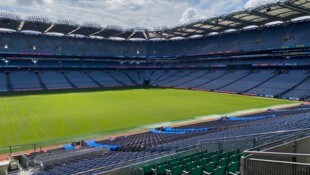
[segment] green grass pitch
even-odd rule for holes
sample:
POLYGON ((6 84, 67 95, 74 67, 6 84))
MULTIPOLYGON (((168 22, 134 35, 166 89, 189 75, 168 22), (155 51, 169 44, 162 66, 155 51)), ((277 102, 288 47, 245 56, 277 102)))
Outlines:
POLYGON ((86 138, 92 138, 118 132, 124 132, 130 129, 136 128, 147 125, 169 121, 176 121, 190 119, 194 117, 203 116, 213 114, 222 114, 240 110, 255 108, 261 108, 276 105, 294 103, 288 101, 276 99, 267 99, 244 96, 185 90, 163 89, 134 89, 130 90, 120 90, 72 93, 46 94, 0 97, 0 126, 1 130, 0 139, 0 147, 19 144, 43 142, 47 140, 51 140, 63 138, 71 138, 47 143, 49 144, 64 143, 73 138, 79 139, 86 138))

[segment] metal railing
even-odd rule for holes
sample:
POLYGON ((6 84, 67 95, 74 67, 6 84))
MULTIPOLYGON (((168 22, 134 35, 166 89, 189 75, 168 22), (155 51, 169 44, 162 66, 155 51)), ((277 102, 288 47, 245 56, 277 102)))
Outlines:
POLYGON ((241 163, 242 167, 241 170, 242 174, 247 175, 257 174, 258 175, 268 174, 277 175, 310 175, 310 148, 307 144, 310 140, 310 130, 304 132, 275 141, 267 144, 262 145, 246 151, 244 151, 245 156, 241 157, 241 163))
POLYGON ((117 171, 121 171, 122 169, 126 169, 127 174, 135 174, 134 172, 138 170, 138 168, 144 165, 149 164, 152 162, 156 163, 161 161, 165 159, 169 159, 173 157, 178 157, 176 156, 182 154, 180 155, 188 154, 193 152, 197 152, 200 151, 196 148, 193 148, 193 146, 189 146, 189 147, 184 148, 189 150, 184 151, 183 149, 183 151, 179 149, 170 151, 171 152, 166 152, 155 154, 149 156, 143 157, 137 159, 121 162, 109 166, 101 167, 96 168, 81 172, 74 174, 76 175, 80 175, 87 174, 95 172, 100 172, 99 174, 112 173, 117 171), (120 168, 115 168, 115 167, 119 167, 120 168))
POLYGON ((259 175, 267 174, 270 175, 310 175, 310 164, 304 163, 281 161, 272 160, 260 159, 249 158, 246 162, 248 168, 244 171, 244 175, 254 175, 252 174, 259 175))
POLYGON ((304 136, 304 132, 310 132, 310 128, 306 128, 308 129, 300 129, 288 130, 278 131, 268 132, 256 134, 243 135, 231 137, 225 137, 221 138, 209 139, 200 140, 198 145, 199 145, 200 150, 204 150, 208 149, 210 151, 214 151, 220 149, 224 151, 227 151, 235 149, 240 149, 241 151, 256 147, 260 145, 262 145, 260 147, 264 146, 267 142, 268 143, 269 148, 271 143, 272 145, 275 139, 277 143, 279 139, 287 138, 290 135, 295 135, 292 137, 296 137, 296 134, 301 133, 303 133, 300 135, 304 136))
POLYGON ((288 130, 273 132, 269 132, 257 134, 246 135, 230 137, 218 138, 213 139, 201 140, 197 144, 188 147, 170 151, 163 154, 161 153, 154 155, 124 162, 120 162, 119 164, 110 165, 110 166, 96 168, 75 174, 77 175, 90 174, 88 173, 101 172, 99 174, 109 175, 116 174, 124 175, 127 174, 137 174, 138 168, 148 164, 157 163, 161 161, 166 160, 170 158, 175 158, 179 155, 185 155, 188 153, 198 151, 208 150, 208 152, 212 152, 220 149, 224 151, 230 151, 236 149, 240 149, 241 151, 247 149, 252 148, 259 145, 263 145, 264 143, 272 141, 276 139, 283 138, 287 138, 289 135, 307 131, 310 131, 310 129, 298 129, 294 130, 288 130), (182 149, 187 149, 186 151, 182 151, 182 149))

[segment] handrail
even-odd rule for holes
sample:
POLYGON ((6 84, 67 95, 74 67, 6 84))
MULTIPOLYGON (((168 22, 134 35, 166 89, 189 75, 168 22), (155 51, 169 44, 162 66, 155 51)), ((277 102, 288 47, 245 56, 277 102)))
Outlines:
MULTIPOLYGON (((248 137, 259 136, 263 135, 274 134, 288 133, 300 131, 310 131, 310 128, 306 128, 308 129, 300 129, 290 130, 276 131, 257 134, 246 135, 230 137, 219 138, 213 139, 200 140, 199 139, 198 144, 189 146, 181 149, 184 149, 196 146, 198 146, 200 142, 201 143, 209 141, 222 140, 243 137, 241 138, 248 137)), ((148 158, 152 158, 151 159, 143 161, 144 162, 139 162, 139 164, 149 161, 153 160, 154 159, 159 159, 154 157, 157 155, 161 156, 162 154, 160 153, 158 154, 149 156, 142 158, 136 159, 131 161, 127 161, 128 163, 136 161, 141 160, 148 158)), ((100 168, 96 168, 89 170, 77 173, 74 175, 79 175, 102 169, 103 167, 98 167, 100 168)), ((178 152, 174 152, 179 150, 172 150, 170 153, 169 151, 169 156, 174 156, 172 155, 178 154, 182 152, 186 152, 191 150, 195 150, 197 148, 194 148, 189 150, 178 152), (171 153, 173 154, 170 154, 171 153)), ((135 164, 129 164, 126 166, 121 167, 123 168, 132 166, 138 163, 133 163, 135 164)), ((107 171, 102 172, 102 173, 112 171, 114 171, 121 168, 119 168, 115 168, 115 169, 107 171)), ((115 165, 111 165, 111 167, 113 166, 114 168, 117 164, 113 164, 115 165)), ((120 164, 124 163, 125 162, 121 162, 120 164)), ((109 166, 105 167, 104 168, 107 168, 109 167, 109 166)))
POLYGON ((310 166, 310 163, 305 163, 295 162, 281 161, 275 160, 271 160, 261 159, 249 158, 249 160, 259 161, 263 162, 274 163, 280 163, 292 165, 292 164, 297 165, 301 165, 310 166))
MULTIPOLYGON (((130 164, 129 164, 126 166, 120 167, 122 168, 129 167, 136 165, 138 164, 136 163, 133 163, 136 161, 143 160, 149 158, 151 159, 147 160, 146 160, 142 162, 137 163, 139 164, 141 164, 152 160, 159 159, 165 157, 161 155, 164 153, 159 153, 157 154, 148 156, 137 159, 132 160, 128 161, 124 161, 117 164, 110 165, 105 167, 100 167, 88 170, 81 172, 73 174, 76 175, 82 175, 82 174, 91 172, 105 168, 111 167, 115 167, 116 166, 126 162, 127 163, 133 162, 130 164), (157 158, 155 157, 159 155, 163 157, 158 157, 157 158)), ((176 151, 180 150, 180 149, 169 151, 171 152, 165 153, 164 152, 165 156, 167 156, 175 156, 174 155, 186 152, 193 151, 196 149, 197 149, 197 147, 195 148, 191 148, 193 149, 177 152, 176 151)), ((100 172, 103 173, 113 171, 114 171, 121 168, 114 168, 115 169, 109 169, 111 170, 100 172)), ((196 146, 198 146, 198 144, 194 145, 192 145, 181 149, 183 149, 190 148, 196 146)))
POLYGON ((243 153, 249 154, 260 155, 273 155, 287 157, 310 157, 310 154, 293 153, 289 153, 275 152, 268 152, 252 151, 244 151, 243 153))
MULTIPOLYGON (((57 154, 57 153, 53 155, 49 155, 48 157, 38 157, 36 158, 35 156, 35 159, 43 162, 49 161, 57 158, 58 159, 64 158, 70 156, 76 156, 85 154, 89 154, 99 151, 106 150, 106 148, 88 148, 86 149, 76 150, 74 151, 64 152, 57 154)), ((47 154, 49 153, 45 153, 43 154, 47 154)))
MULTIPOLYGON (((306 166, 310 166, 310 163, 306 162, 306 163, 299 161, 301 160, 310 158, 310 153, 298 153, 294 143, 305 139, 309 139, 310 131, 306 130, 305 132, 295 134, 295 135, 287 137, 256 147, 255 148, 243 151, 245 155, 240 159, 243 165, 241 169, 242 174, 248 175, 250 173, 255 172, 255 168, 261 168, 261 165, 257 165, 256 161, 257 162, 266 162, 267 166, 266 164, 267 169, 266 171, 262 169, 261 172, 264 172, 266 174, 270 174, 270 170, 268 170, 269 167, 277 168, 282 166, 273 164, 269 165, 271 163, 282 164, 289 165, 286 167, 294 167, 298 165, 306 166), (271 150, 274 148, 286 148, 286 146, 290 146, 289 148, 296 150, 292 152, 292 150, 283 152, 275 152, 271 150), (284 158, 290 158, 287 160, 280 160, 284 158), (300 160, 297 158, 302 158, 300 160)), ((290 169, 293 171, 295 169, 290 169)))
MULTIPOLYGON (((250 137, 263 135, 274 134, 288 133, 300 131, 310 131, 310 128, 306 128, 308 129, 300 129, 290 130, 276 131, 257 134, 244 135, 240 136, 228 137, 212 139, 203 140, 199 140, 198 143, 198 144, 189 146, 185 148, 181 148, 184 149, 191 147, 197 146, 201 143, 209 141, 222 140, 235 138, 246 137, 250 137)), ((76 175, 80 175, 86 173, 87 173, 98 170, 103 169, 104 168, 102 167, 98 167, 100 168, 97 168, 81 172, 74 174, 76 175)), ((146 158, 151 158, 156 159, 154 154, 146 157, 133 160, 132 161, 128 161, 128 163, 136 161, 145 159, 146 158)), ((153 159, 151 159, 144 161, 139 163, 139 164, 147 161, 151 161, 153 159)), ((113 171, 119 168, 115 168, 115 169, 107 171, 104 172, 106 172, 113 171)), ((132 166, 132 163, 130 166, 130 164, 127 166, 122 167, 122 168, 132 166)), ((176 153, 172 154, 169 154, 169 156, 172 156, 176 154, 176 153)), ((174 150, 170 152, 168 153, 174 152, 179 150, 174 150)), ((191 150, 187 150, 185 151, 181 151, 184 152, 189 151, 191 150)), ((111 167, 116 165, 118 164, 113 164, 115 165, 111 165, 111 167)), ((161 155, 161 153, 160 153, 156 155, 161 155)), ((193 148, 192 150, 196 149, 197 148, 193 148)), ((110 167, 108 166, 106 167, 104 167, 105 168, 110 167)), ((122 163, 124 163, 123 161, 122 163)), ((120 162, 119 164, 121 164, 120 162)), ((102 173, 104 173, 103 171, 102 173)))
POLYGON ((301 129, 287 130, 275 131, 262 133, 256 134, 242 135, 230 137, 226 137, 211 139, 206 139, 200 140, 198 141, 204 143, 202 142, 216 141, 228 139, 240 138, 257 136, 272 134, 287 133, 292 132, 303 131, 307 131, 305 132, 309 131, 310 133, 310 128, 305 128, 307 129, 301 129))
POLYGON ((282 139, 271 142, 268 143, 254 148, 248 150, 248 151, 252 151, 262 148, 267 147, 276 143, 280 143, 281 141, 281 143, 286 140, 290 139, 291 142, 292 138, 298 138, 300 136, 304 136, 308 134, 310 135, 310 129, 304 129, 305 132, 297 134, 297 135, 290 136, 282 139))

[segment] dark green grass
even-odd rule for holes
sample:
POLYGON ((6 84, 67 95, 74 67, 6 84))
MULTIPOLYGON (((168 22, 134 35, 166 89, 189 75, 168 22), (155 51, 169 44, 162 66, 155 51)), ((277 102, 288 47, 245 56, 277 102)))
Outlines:
POLYGON ((0 147, 22 144, 35 143, 42 143, 42 145, 50 145, 68 142, 72 140, 97 137, 113 133, 118 133, 141 127, 147 125, 169 121, 177 121, 190 119, 195 117, 213 114, 222 114, 242 110, 256 108, 262 108, 282 104, 288 104, 293 103, 288 101, 276 99, 267 99, 244 96, 185 90, 163 89, 135 89, 131 90, 100 91, 92 92, 85 92, 50 94, 42 94, 0 97, 0 147))

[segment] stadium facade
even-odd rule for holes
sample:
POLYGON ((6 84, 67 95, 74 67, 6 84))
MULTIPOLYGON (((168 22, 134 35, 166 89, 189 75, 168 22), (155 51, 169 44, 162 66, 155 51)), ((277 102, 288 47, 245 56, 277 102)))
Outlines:
MULTIPOLYGON (((127 30, 114 26, 102 28, 95 24, 79 25, 73 21, 61 20, 55 23, 46 18, 30 17, 24 20, 17 15, 1 13, 0 18, 0 28, 6 28, 0 34, 0 90, 2 94, 19 91, 32 91, 66 89, 148 86, 180 88, 289 99, 306 101, 310 101, 310 20, 304 16, 310 16, 310 2, 306 0, 291 0, 278 2, 228 14, 175 27, 152 30, 139 28, 127 30)), ((276 111, 275 115, 263 114, 259 117, 250 115, 242 120, 225 119, 203 124, 187 126, 173 130, 174 134, 143 133, 132 136, 97 142, 78 143, 90 147, 78 149, 71 153, 66 152, 71 146, 46 152, 36 152, 29 155, 20 155, 11 159, 17 159, 21 167, 33 169, 37 174, 99 174, 103 172, 108 174, 117 169, 117 173, 168 174, 180 171, 186 174, 200 174, 202 167, 207 171, 206 167, 199 164, 205 157, 209 163, 216 162, 211 171, 215 174, 227 173, 229 166, 237 166, 241 155, 236 150, 225 154, 220 151, 238 149, 242 151, 281 138, 302 138, 309 135, 309 107, 302 107, 291 111, 276 111), (223 146, 222 140, 211 141, 217 149, 211 149, 211 142, 207 145, 201 144, 198 152, 197 145, 199 140, 219 139, 228 138, 229 145, 239 140, 233 147, 223 146), (251 146, 241 149, 245 140, 236 138, 248 135, 254 135, 247 138, 251 146), (175 159, 178 165, 172 168, 170 161, 175 159), (203 146, 213 152, 209 155, 205 152, 203 146), (101 149, 103 145, 109 145, 110 150, 101 149), (150 162, 155 158, 161 157, 160 161, 150 162), (234 162, 233 156, 237 156, 238 161, 234 162), (263 140, 259 145, 255 139, 263 140), (183 151, 182 156, 174 154, 183 151), (276 133, 280 130, 287 130, 282 133, 276 133), (302 137, 298 134, 307 131, 302 137), (186 163, 196 162, 193 166, 186 163), (167 154, 172 156, 163 158, 167 154)), ((276 155, 285 157, 285 154, 270 153, 275 160, 287 162, 277 166, 293 165, 296 173, 310 172, 308 157, 295 164, 297 155, 290 154, 290 159, 277 159, 276 155)), ((243 162, 241 168, 243 174, 251 174, 250 169, 244 167, 254 167, 255 162, 251 164, 243 164, 258 161, 264 162, 273 160, 260 160, 265 153, 259 153, 260 150, 247 153, 254 157, 247 157, 248 162, 243 162)), ((268 175, 268 168, 262 168, 268 175)), ((279 174, 289 173, 280 170, 279 174)))

